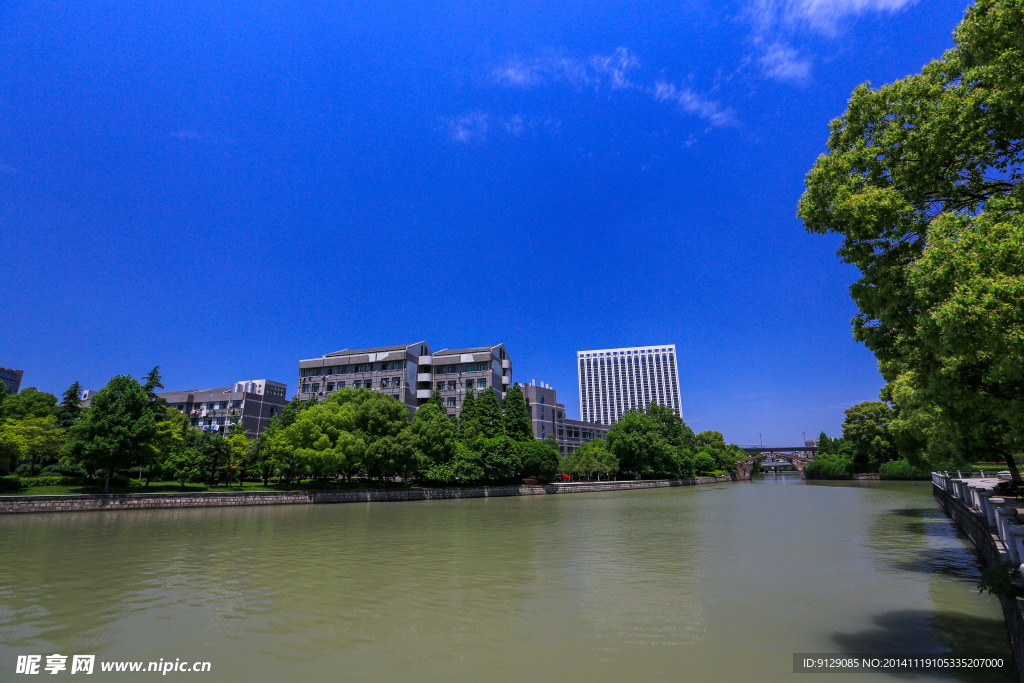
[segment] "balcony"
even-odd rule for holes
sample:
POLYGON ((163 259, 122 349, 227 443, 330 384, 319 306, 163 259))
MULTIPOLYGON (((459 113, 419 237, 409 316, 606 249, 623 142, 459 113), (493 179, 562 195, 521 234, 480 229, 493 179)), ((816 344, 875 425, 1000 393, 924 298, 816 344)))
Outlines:
POLYGON ((430 399, 432 394, 432 389, 417 389, 416 394, 416 399, 430 399))
POLYGON ((430 373, 418 373, 416 377, 416 382, 433 382, 433 375, 430 373))
POLYGON ((507 376, 502 376, 501 378, 501 382, 503 386, 507 386, 511 384, 511 377, 507 376))
POLYGON ((433 357, 431 356, 419 356, 417 362, 420 365, 432 365, 433 357))
POLYGON ((511 369, 512 367, 510 359, 507 358, 502 360, 502 368, 505 369, 511 369))

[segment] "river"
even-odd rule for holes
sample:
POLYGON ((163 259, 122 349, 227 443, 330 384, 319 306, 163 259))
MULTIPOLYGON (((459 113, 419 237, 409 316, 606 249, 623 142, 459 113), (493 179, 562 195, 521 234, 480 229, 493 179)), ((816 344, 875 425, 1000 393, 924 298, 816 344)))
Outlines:
MULTIPOLYGON (((12 680, 18 654, 92 654, 102 660, 210 661, 211 673, 167 675, 206 681, 460 680, 601 681, 644 680, 792 680, 793 652, 991 652, 1013 660, 999 602, 977 593, 978 563, 971 544, 953 530, 923 482, 805 482, 782 474, 750 482, 608 493, 391 503, 12 515, 0 518, 0 680, 12 680)), ((102 674, 61 674, 51 680, 150 680, 155 675, 102 674)), ((852 680, 848 676, 816 674, 810 680, 852 680)), ((895 680, 884 674, 868 674, 855 680, 895 680)), ((990 674, 964 680, 1015 680, 990 674)))

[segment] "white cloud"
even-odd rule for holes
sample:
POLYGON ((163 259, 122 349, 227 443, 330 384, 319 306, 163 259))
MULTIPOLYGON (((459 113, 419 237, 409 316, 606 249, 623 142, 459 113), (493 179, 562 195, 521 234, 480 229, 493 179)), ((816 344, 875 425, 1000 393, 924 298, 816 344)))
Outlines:
POLYGON ((798 83, 804 83, 810 79, 811 63, 809 59, 803 59, 796 50, 784 44, 778 42, 766 47, 758 61, 765 75, 776 80, 798 83))
POLYGON ((609 84, 612 89, 627 89, 633 87, 627 76, 628 71, 639 67, 639 60, 628 52, 625 47, 618 47, 612 56, 604 56, 596 55, 591 58, 590 65, 597 73, 605 75, 609 78, 609 84))
POLYGON ((473 112, 459 115, 441 120, 447 125, 450 137, 455 142, 464 144, 486 139, 489 130, 491 126, 489 114, 479 112, 473 112))
POLYGON ((734 111, 730 108, 724 108, 716 101, 708 99, 687 88, 681 88, 669 82, 658 80, 650 93, 656 101, 674 103, 687 113, 697 116, 705 120, 712 126, 717 127, 735 125, 737 121, 734 111))
POLYGON ((751 38, 757 53, 756 60, 765 76, 775 80, 793 83, 806 83, 811 77, 811 60, 789 45, 789 40, 802 33, 810 32, 826 38, 836 38, 845 24, 867 14, 893 14, 917 2, 917 0, 750 0, 744 13, 753 26, 751 38))
POLYGON ((812 28, 828 35, 834 35, 841 20, 873 12, 878 13, 894 13, 917 1, 915 0, 788 0, 785 4, 783 18, 786 22, 804 23, 812 28))
MULTIPOLYGON (((585 61, 563 55, 557 55, 527 60, 516 57, 492 71, 492 76, 500 86, 528 89, 548 84, 562 83, 578 87, 584 86, 599 89, 602 85, 611 90, 637 91, 645 93, 658 102, 671 101, 686 113, 700 117, 714 127, 737 124, 734 111, 687 88, 679 88, 670 83, 659 81, 651 88, 638 83, 630 74, 641 66, 639 59, 625 48, 620 46, 611 55, 594 55, 585 61)), ((508 133, 517 136, 523 133, 523 123, 511 120, 505 123, 508 133)))
POLYGON ((611 89, 626 89, 634 87, 627 75, 630 70, 639 67, 639 60, 624 47, 618 47, 612 55, 595 55, 586 61, 563 55, 554 54, 527 60, 515 57, 492 71, 492 76, 499 85, 520 88, 531 88, 553 83, 567 83, 576 87, 598 88, 604 83, 611 89))

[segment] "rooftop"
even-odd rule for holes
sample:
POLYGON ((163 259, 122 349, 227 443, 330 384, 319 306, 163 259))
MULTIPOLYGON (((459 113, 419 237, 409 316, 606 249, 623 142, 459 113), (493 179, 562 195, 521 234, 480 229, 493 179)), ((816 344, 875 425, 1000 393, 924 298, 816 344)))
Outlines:
POLYGON ((329 357, 343 355, 353 355, 403 350, 408 348, 417 344, 424 344, 426 341, 422 341, 410 344, 391 346, 360 349, 353 350, 345 349, 327 354, 323 357, 329 357))

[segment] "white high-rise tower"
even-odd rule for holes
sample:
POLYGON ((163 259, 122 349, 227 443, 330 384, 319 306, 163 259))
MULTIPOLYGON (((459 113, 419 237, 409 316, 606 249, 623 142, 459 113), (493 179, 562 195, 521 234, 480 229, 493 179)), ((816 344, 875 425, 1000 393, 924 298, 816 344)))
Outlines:
POLYGON ((679 395, 679 386, 675 345, 654 346, 578 351, 578 362, 581 420, 609 425, 618 421, 626 410, 644 408, 652 402, 672 408, 682 417, 679 395))

